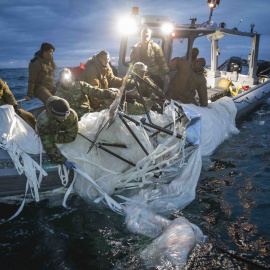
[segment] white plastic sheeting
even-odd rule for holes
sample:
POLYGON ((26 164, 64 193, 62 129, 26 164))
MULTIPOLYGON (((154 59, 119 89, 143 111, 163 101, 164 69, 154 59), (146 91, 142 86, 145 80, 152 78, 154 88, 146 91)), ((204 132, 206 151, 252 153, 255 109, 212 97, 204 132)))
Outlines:
MULTIPOLYGON (((61 145, 60 149, 83 171, 91 176, 107 195, 121 194, 120 199, 127 200, 122 204, 127 226, 132 232, 142 234, 153 238, 157 237, 149 247, 144 250, 141 254, 149 267, 160 265, 169 260, 173 266, 183 266, 186 261, 188 254, 194 245, 202 241, 203 235, 200 229, 183 218, 172 221, 164 218, 177 209, 182 209, 194 199, 196 194, 196 188, 202 165, 201 156, 211 154, 216 148, 221 143, 231 134, 235 134, 239 131, 235 127, 236 108, 232 100, 228 98, 224 98, 211 104, 206 108, 198 107, 190 104, 182 106, 191 124, 186 128, 179 124, 175 124, 174 133, 179 133, 183 136, 181 140, 175 137, 161 133, 152 139, 142 126, 137 126, 131 122, 127 122, 133 131, 150 154, 145 154, 118 117, 113 125, 107 130, 100 133, 97 142, 121 143, 126 145, 127 149, 107 147, 111 150, 136 164, 135 168, 96 147, 86 154, 91 143, 79 135, 74 143, 67 145, 61 145), (194 146, 184 147, 186 142, 192 142, 194 146), (162 173, 161 178, 154 178, 158 173, 162 173)), ((79 130, 85 136, 93 140, 100 124, 106 121, 107 111, 103 111, 98 114, 87 114, 82 118, 79 130)), ((104 199, 100 192, 87 181, 81 178, 75 185, 76 191, 83 197, 89 197, 97 202, 104 199)), ((150 111, 150 116, 154 124, 162 126, 175 121, 176 117, 173 104, 167 106, 162 116, 150 111)), ((139 121, 142 116, 132 116, 139 121)))
MULTIPOLYGON (((39 196, 38 189, 40 186, 43 176, 47 176, 47 173, 42 169, 41 156, 40 157, 40 165, 30 157, 29 154, 38 154, 42 152, 42 145, 39 138, 34 130, 21 118, 14 112, 13 106, 9 105, 0 106, 0 117, 1 121, 0 130, 0 148, 7 150, 17 170, 20 175, 24 173, 27 179, 26 185, 26 189, 25 194, 26 194, 30 186, 32 194, 36 201, 39 201, 39 196), (39 175, 36 174, 39 170, 39 175)), ((8 220, 10 220, 17 216, 21 211, 25 203, 25 199, 24 199, 21 206, 17 212, 8 220)))
POLYGON ((177 267, 183 267, 186 263, 191 249, 198 243, 204 243, 205 237, 197 226, 191 223, 186 219, 183 216, 172 221, 170 221, 168 226, 162 235, 155 239, 146 249, 141 252, 140 256, 144 261, 147 268, 155 267, 157 269, 169 269, 177 267))
MULTIPOLYGON (((149 154, 147 156, 118 117, 108 130, 103 130, 97 139, 97 143, 124 144, 126 148, 103 146, 111 151, 134 164, 133 166, 95 146, 88 152, 91 142, 79 135, 73 143, 58 145, 63 154, 77 165, 78 178, 73 181, 75 191, 83 197, 92 200, 97 203, 104 201, 125 215, 128 228, 133 232, 153 237, 158 237, 141 255, 148 263, 149 267, 161 264, 168 259, 174 266, 182 266, 185 262, 189 252, 196 243, 200 243, 203 238, 200 229, 183 218, 172 221, 164 218, 177 209, 182 209, 195 199, 197 184, 201 170, 201 156, 211 154, 219 144, 225 140, 229 135, 237 133, 234 121, 236 113, 236 109, 232 100, 226 97, 211 104, 206 109, 192 105, 183 105, 187 118, 182 118, 182 123, 176 123, 177 114, 173 102, 165 108, 163 116, 151 111, 150 115, 153 123, 162 127, 172 122, 172 133, 182 135, 182 139, 162 133, 150 138, 150 133, 145 131, 144 127, 127 121, 129 126, 133 131, 149 154), (117 202, 111 199, 110 195, 118 195, 117 202), (191 146, 185 147, 187 142, 193 143, 191 146)), ((11 158, 15 152, 15 158, 23 157, 25 152, 35 154, 40 152, 40 142, 35 133, 31 133, 28 126, 14 114, 13 108, 3 107, 8 111, 2 130, 1 146, 9 151, 11 158), (22 151, 13 150, 18 146, 22 151)), ((108 118, 108 110, 84 115, 79 123, 79 133, 93 141, 101 124, 106 122, 108 118)), ((139 121, 142 116, 132 116, 139 121)), ((40 182, 31 180, 38 187, 40 182)), ((32 172, 38 167, 33 167, 32 172)), ((31 171, 28 167, 27 171, 31 171)))
POLYGON ((218 145, 219 145, 232 134, 238 134, 239 130, 235 126, 235 119, 237 111, 236 107, 232 99, 228 97, 224 97, 214 102, 209 104, 207 108, 205 107, 199 107, 192 104, 182 104, 185 112, 188 118, 193 117, 198 114, 201 116, 201 137, 200 135, 201 143, 201 155, 206 156, 211 155, 218 145))

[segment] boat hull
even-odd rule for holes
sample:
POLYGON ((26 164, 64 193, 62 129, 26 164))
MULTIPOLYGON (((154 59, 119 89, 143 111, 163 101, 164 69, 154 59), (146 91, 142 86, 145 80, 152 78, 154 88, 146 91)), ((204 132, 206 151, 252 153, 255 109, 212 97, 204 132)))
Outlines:
MULTIPOLYGON (((0 149, 0 197, 11 196, 16 195, 20 195, 25 193, 26 183, 27 179, 25 174, 19 175, 17 170, 14 165, 7 151, 0 149)), ((49 174, 45 177, 43 177, 39 191, 43 192, 49 190, 60 187, 61 185, 61 181, 58 174, 58 165, 52 162, 48 156, 44 154, 42 160, 43 165, 42 166, 45 171, 49 174)), ((40 159, 39 155, 30 155, 38 164, 40 159)))
POLYGON ((236 120, 238 120, 249 113, 250 113, 258 108, 258 107, 267 102, 267 101, 270 97, 270 80, 258 85, 251 89, 233 98, 233 100, 236 106, 237 110, 236 120))

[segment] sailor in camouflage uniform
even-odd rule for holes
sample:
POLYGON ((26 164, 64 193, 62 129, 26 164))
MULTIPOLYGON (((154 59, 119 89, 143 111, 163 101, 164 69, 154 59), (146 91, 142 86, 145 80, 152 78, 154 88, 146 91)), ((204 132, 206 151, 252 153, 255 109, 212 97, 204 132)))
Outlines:
POLYGON ((93 87, 89 84, 85 82, 79 81, 74 81, 71 75, 71 70, 65 68, 60 71, 58 82, 57 80, 56 87, 57 91, 55 95, 67 100, 69 103, 71 108, 75 110, 79 118, 79 119, 86 113, 92 112, 93 110, 90 105, 89 98, 96 98, 99 100, 106 100, 108 106, 103 106, 98 109, 104 109, 109 107, 118 92, 118 89, 101 89, 93 87))
POLYGON ((61 151, 57 148, 56 144, 70 143, 75 140, 78 132, 78 117, 75 111, 71 109, 67 101, 58 97, 50 97, 46 103, 46 110, 39 115, 37 119, 37 129, 43 145, 44 149, 47 153, 56 163, 61 164, 65 164, 68 169, 74 169, 74 164, 61 154, 61 151))
POLYGON ((163 81, 160 76, 164 76, 165 81, 168 83, 170 82, 169 71, 163 52, 160 46, 151 40, 151 30, 148 28, 144 28, 141 33, 141 41, 135 45, 131 47, 130 59, 133 64, 137 62, 142 62, 148 67, 148 71, 150 78, 154 80, 161 89, 163 89, 164 85, 163 81))
MULTIPOLYGON (((121 87, 122 83, 122 78, 114 76, 113 72, 109 64, 110 58, 110 54, 106 51, 100 51, 99 53, 88 59, 87 63, 85 65, 85 69, 83 73, 79 75, 79 80, 86 82, 92 86, 100 88, 100 89, 117 88, 121 87)), ((99 99, 94 97, 90 97, 90 102, 92 107, 95 111, 99 111, 103 109, 109 105, 107 101, 103 99, 99 100, 99 99)))
POLYGON ((28 89, 27 94, 25 98, 27 101, 34 96, 38 98, 45 104, 48 98, 54 95, 55 91, 54 86, 54 72, 56 65, 53 59, 53 53, 55 50, 54 46, 48 43, 43 43, 40 50, 35 53, 35 57, 30 61, 29 66, 29 72, 28 89))
MULTIPOLYGON (((146 76, 147 66, 140 62, 138 62, 134 64, 133 68, 133 72, 140 76, 143 80, 137 77, 136 76, 138 86, 140 89, 145 102, 147 112, 148 111, 150 111, 153 105, 152 99, 158 98, 153 92, 152 88, 147 85, 144 81, 144 80, 154 87, 156 86, 148 76, 146 76)), ((126 90, 124 98, 125 98, 126 103, 122 103, 126 105, 126 113, 129 114, 138 115, 145 114, 145 110, 135 81, 131 74, 129 79, 128 85, 128 89, 126 90)))
POLYGON ((0 106, 8 104, 13 106, 16 113, 27 123, 34 129, 35 129, 36 120, 34 116, 30 113, 20 108, 19 107, 17 102, 14 96, 8 86, 7 83, 0 78, 0 106))

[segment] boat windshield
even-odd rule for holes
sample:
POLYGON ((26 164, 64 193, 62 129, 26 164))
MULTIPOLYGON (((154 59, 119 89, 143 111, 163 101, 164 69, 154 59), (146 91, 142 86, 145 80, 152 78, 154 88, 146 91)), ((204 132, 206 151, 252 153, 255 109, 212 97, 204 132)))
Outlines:
POLYGON ((186 37, 185 39, 179 38, 180 39, 175 39, 173 40, 173 44, 172 59, 176 57, 184 57, 186 55, 188 43, 188 39, 186 37))

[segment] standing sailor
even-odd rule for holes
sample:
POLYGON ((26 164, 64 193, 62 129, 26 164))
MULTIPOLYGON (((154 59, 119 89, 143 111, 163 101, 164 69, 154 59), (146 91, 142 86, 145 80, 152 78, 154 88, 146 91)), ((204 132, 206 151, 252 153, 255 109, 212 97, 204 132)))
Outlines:
POLYGON ((0 106, 7 104, 13 106, 16 113, 28 124, 34 129, 35 129, 36 120, 34 116, 31 113, 19 108, 18 104, 14 96, 10 90, 6 82, 4 81, 0 78, 0 106))
POLYGON ((135 45, 131 47, 130 59, 133 64, 137 62, 141 62, 145 64, 148 68, 148 73, 151 79, 163 90, 164 84, 163 80, 162 80, 161 76, 164 76, 164 80, 168 83, 170 82, 169 71, 163 52, 160 46, 152 41, 151 38, 152 31, 148 28, 144 28, 141 32, 141 41, 135 45))
POLYGON ((204 72, 204 67, 206 63, 205 58, 198 58, 194 61, 190 63, 189 61, 183 58, 177 57, 172 59, 169 65, 171 71, 177 71, 174 77, 171 81, 167 94, 168 97, 175 100, 179 100, 183 103, 188 104, 193 103, 191 104, 199 105, 202 107, 207 107, 208 103, 207 90, 207 85, 206 80, 203 74, 204 72), (195 100, 196 92, 198 93, 199 103, 195 100))
MULTIPOLYGON (((103 50, 99 52, 99 53, 88 59, 87 63, 85 65, 85 69, 83 73, 79 75, 79 80, 86 82, 92 86, 100 88, 100 89, 117 88, 121 87, 122 83, 122 78, 114 76, 113 72, 109 64, 110 56, 108 52, 103 50)), ((90 98, 90 103, 94 110, 99 110, 102 105, 102 101, 101 101, 96 98, 90 98)))
POLYGON ((35 53, 35 57, 30 61, 29 66, 29 72, 28 89, 27 94, 25 98, 27 101, 34 96, 38 98, 45 104, 46 104, 47 99, 55 94, 54 83, 54 73, 56 65, 53 59, 53 54, 55 50, 54 46, 48 43, 43 43, 40 50, 35 53))
MULTIPOLYGON (((106 103, 109 106, 118 93, 117 89, 112 90, 110 89, 101 89, 93 87, 89 84, 85 82, 79 81, 74 81, 71 73, 70 69, 65 68, 60 71, 59 75, 59 79, 56 84, 57 91, 55 95, 67 100, 69 103, 71 108, 75 110, 79 118, 79 119, 86 113, 92 112, 93 110, 90 105, 89 100, 91 98, 96 98, 102 101, 103 105, 106 103)), ((103 106, 102 109, 109 108, 103 106)))
POLYGON ((44 149, 47 153, 56 163, 60 164, 64 164, 68 169, 72 169, 75 167, 73 163, 68 160, 62 155, 61 151, 57 148, 56 144, 70 143, 75 140, 78 132, 78 118, 76 112, 70 108, 69 103, 65 100, 58 97, 49 97, 46 103, 46 109, 38 116, 37 121, 37 129, 43 145, 44 149))

